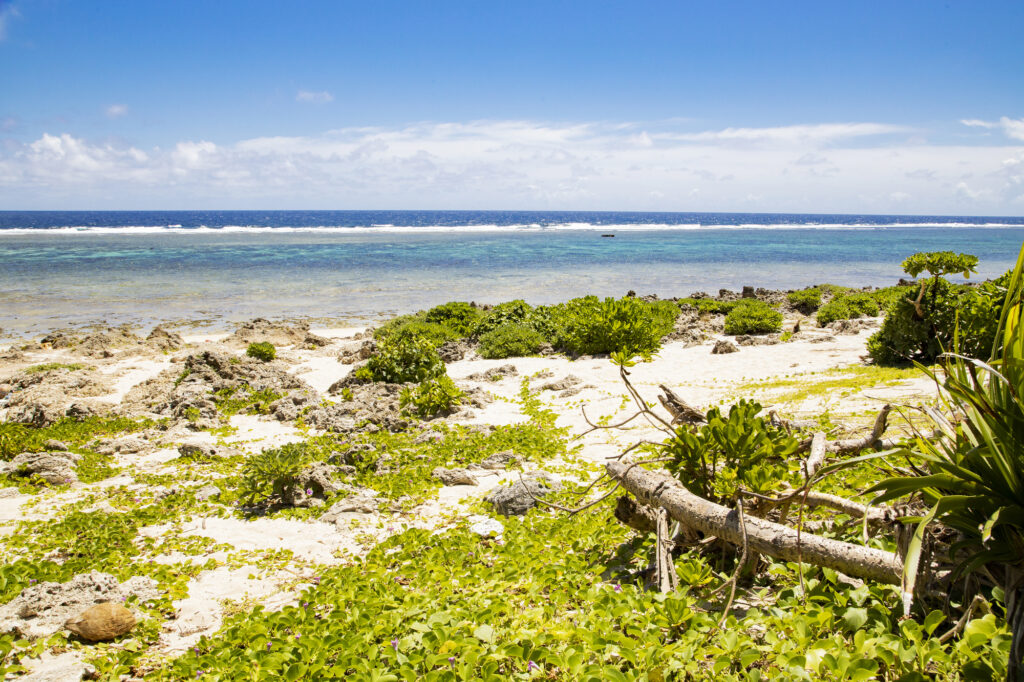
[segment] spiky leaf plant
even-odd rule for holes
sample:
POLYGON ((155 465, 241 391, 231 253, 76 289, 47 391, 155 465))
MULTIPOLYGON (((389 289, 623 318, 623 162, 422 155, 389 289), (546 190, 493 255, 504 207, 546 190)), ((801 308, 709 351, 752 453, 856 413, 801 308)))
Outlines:
POLYGON ((907 592, 911 592, 920 557, 926 526, 934 520, 958 532, 959 538, 950 548, 956 574, 975 573, 1004 590, 1007 622, 1013 633, 1007 679, 1024 681, 1024 481, 1024 325, 1021 318, 1024 305, 1024 247, 1009 280, 990 360, 986 362, 954 353, 944 355, 943 378, 925 366, 918 366, 941 385, 945 411, 929 410, 939 437, 917 437, 908 453, 924 461, 925 475, 888 478, 874 487, 881 492, 878 503, 914 494, 931 508, 917 524, 906 558, 907 592))

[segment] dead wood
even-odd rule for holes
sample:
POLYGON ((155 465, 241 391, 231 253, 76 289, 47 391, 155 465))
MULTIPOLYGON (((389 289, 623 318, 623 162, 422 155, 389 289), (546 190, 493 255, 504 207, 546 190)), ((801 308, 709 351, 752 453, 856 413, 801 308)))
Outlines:
POLYGON ((672 417, 671 423, 674 425, 679 423, 690 424, 694 424, 705 423, 707 420, 705 415, 688 404, 669 388, 663 384, 658 387, 664 392, 664 395, 659 395, 659 400, 672 417))
POLYGON ((747 516, 744 524, 740 521, 738 512, 695 495, 668 475, 633 466, 628 460, 615 460, 606 465, 606 472, 636 498, 640 504, 665 509, 670 517, 696 531, 717 537, 738 547, 744 546, 744 534, 749 550, 787 561, 802 561, 842 572, 846 574, 889 584, 901 584, 903 565, 901 558, 896 554, 839 541, 804 532, 759 518, 747 516))
POLYGON ((635 499, 627 495, 618 497, 614 514, 615 518, 625 525, 642 533, 650 533, 656 531, 658 513, 654 508, 637 503, 635 499))

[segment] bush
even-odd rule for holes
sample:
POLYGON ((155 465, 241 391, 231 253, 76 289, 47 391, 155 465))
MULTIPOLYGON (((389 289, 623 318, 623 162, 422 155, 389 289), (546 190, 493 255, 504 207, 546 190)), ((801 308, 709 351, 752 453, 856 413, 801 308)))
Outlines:
POLYGON ((448 414, 459 404, 464 401, 465 395, 446 374, 441 376, 423 381, 415 387, 403 389, 400 395, 400 405, 403 409, 412 407, 411 411, 422 418, 431 418, 440 414, 448 414))
POLYGON ((881 329, 868 339, 868 351, 874 362, 883 365, 900 365, 915 361, 925 364, 933 363, 940 354, 954 348, 954 337, 959 334, 959 353, 972 358, 987 358, 995 341, 995 328, 1001 312, 1002 300, 1009 277, 1007 273, 993 282, 988 282, 976 287, 953 285, 941 277, 929 284, 929 292, 921 304, 925 314, 923 318, 918 315, 912 294, 896 300, 888 310, 881 329))
POLYGON ((249 345, 246 351, 246 355, 264 362, 269 362, 275 359, 276 355, 276 349, 274 345, 268 342, 256 342, 249 345))
POLYGON ((458 338, 468 337, 473 333, 482 316, 481 311, 465 302, 458 301, 442 304, 431 309, 424 315, 424 322, 438 324, 449 329, 454 333, 458 334, 458 338))
POLYGON ((821 306, 821 296, 822 292, 819 288, 815 287, 802 290, 790 292, 786 295, 790 304, 797 310, 806 315, 811 314, 821 306))
POLYGON ((544 326, 543 321, 544 315, 538 314, 537 310, 521 299, 517 299, 501 303, 490 309, 478 323, 474 331, 475 336, 480 337, 500 327, 512 324, 529 326, 540 332, 536 325, 544 326))
POLYGON ((511 357, 519 357, 537 354, 545 338, 533 328, 524 324, 510 323, 494 329, 482 335, 479 340, 478 353, 483 357, 489 359, 501 359, 511 357))
POLYGON ((306 465, 312 458, 307 445, 303 443, 294 443, 267 450, 247 458, 242 468, 239 489, 239 499, 245 504, 256 504, 274 499, 279 500, 291 497, 299 475, 306 465))
POLYGON ((820 308, 816 317, 819 326, 824 327, 837 320, 858 318, 864 316, 875 316, 879 314, 879 306, 872 294, 859 293, 857 294, 841 295, 834 298, 828 303, 820 308))
POLYGON ((445 366, 437 352, 435 345, 429 340, 406 330, 402 330, 388 335, 379 342, 376 352, 371 356, 366 365, 357 371, 357 377, 369 381, 395 383, 417 383, 446 374, 445 366))
POLYGON ((758 334, 772 333, 781 331, 783 315, 762 301, 755 299, 742 299, 725 318, 725 333, 729 335, 758 334))
POLYGON ((630 356, 638 355, 647 360, 661 348, 661 339, 672 330, 680 308, 671 301, 646 302, 632 298, 615 299, 607 298, 602 301, 595 296, 574 299, 553 309, 553 322, 557 329, 556 345, 568 353, 576 355, 609 354, 617 351, 630 356))
POLYGON ((427 322, 426 317, 427 313, 421 312, 415 314, 398 316, 389 321, 374 331, 374 337, 377 341, 381 341, 395 334, 400 333, 418 336, 428 340, 437 347, 448 341, 461 338, 465 335, 447 325, 436 322, 427 322))

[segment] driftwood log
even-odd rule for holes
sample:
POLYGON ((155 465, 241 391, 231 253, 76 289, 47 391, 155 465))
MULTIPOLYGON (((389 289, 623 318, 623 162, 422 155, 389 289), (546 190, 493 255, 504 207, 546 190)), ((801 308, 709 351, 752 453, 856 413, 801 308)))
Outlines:
MULTIPOLYGON (((902 583, 903 561, 897 554, 823 537, 749 515, 744 516, 742 525, 738 512, 695 495, 670 476, 635 466, 626 458, 610 461, 605 467, 608 475, 634 496, 640 505, 665 510, 670 517, 688 528, 708 536, 715 536, 738 547, 786 561, 801 561, 828 568, 856 577, 897 585, 902 583)), ((636 524, 649 527, 649 519, 645 520, 636 524)))

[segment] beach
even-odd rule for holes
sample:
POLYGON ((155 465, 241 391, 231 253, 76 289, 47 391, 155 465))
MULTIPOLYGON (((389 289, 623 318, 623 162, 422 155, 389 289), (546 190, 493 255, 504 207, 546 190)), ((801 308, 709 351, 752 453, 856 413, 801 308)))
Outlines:
MULTIPOLYGON (((325 431, 310 425, 316 418, 312 410, 303 416, 279 399, 263 414, 206 412, 210 391, 228 386, 231 368, 254 368, 267 386, 294 397, 298 406, 356 404, 355 413, 369 420, 370 428, 402 428, 387 393, 360 393, 362 387, 338 388, 356 365, 368 337, 363 328, 317 328, 260 320, 243 324, 231 333, 198 333, 180 337, 159 331, 145 338, 115 328, 78 336, 55 334, 40 340, 9 345, 0 354, 3 418, 51 423, 62 415, 118 415, 154 421, 129 435, 98 439, 89 446, 102 453, 110 471, 98 480, 36 489, 0 488, 0 536, 15 537, 24 529, 78 512, 120 515, 187 494, 190 506, 137 530, 139 575, 152 575, 154 562, 180 574, 181 589, 153 625, 156 635, 146 641, 143 660, 155 661, 182 655, 219 629, 227 613, 261 604, 270 611, 297 604, 325 570, 355 562, 380 543, 413 527, 439 533, 468 524, 501 531, 501 518, 479 513, 480 500, 527 474, 570 485, 590 482, 606 461, 637 440, 660 438, 658 430, 640 420, 621 430, 593 429, 590 425, 616 423, 634 411, 618 370, 606 357, 543 356, 486 361, 469 349, 447 364, 447 373, 472 399, 452 416, 423 422, 407 419, 404 428, 426 443, 457 427, 483 432, 529 422, 539 409, 552 411, 551 428, 565 428, 571 446, 562 457, 489 470, 452 460, 443 465, 468 472, 469 478, 450 485, 435 480, 420 494, 396 498, 345 484, 341 507, 308 507, 304 516, 239 514, 236 504, 224 504, 223 483, 249 458, 265 450, 325 435, 354 442, 363 426, 344 421, 346 411, 325 431), (274 342, 278 356, 264 367, 244 354, 249 343, 274 342), (201 368, 215 383, 206 385, 197 378, 201 368)), ((881 404, 926 400, 935 389, 924 377, 910 374, 872 374, 863 361, 866 338, 879 326, 877 317, 819 330, 805 318, 801 330, 783 343, 778 337, 741 341, 737 352, 713 354, 719 341, 736 342, 717 333, 666 342, 655 358, 630 369, 630 381, 652 405, 663 384, 700 410, 750 397, 794 420, 826 413, 853 436, 868 428, 881 404)), ((28 664, 39 675, 83 670, 86 648, 45 653, 28 664)), ((791 331, 801 316, 790 312, 783 326, 791 331)), ((22 621, 7 612, 0 614, 7 626, 22 621)), ((138 617, 154 621, 153 612, 143 610, 138 617)))

